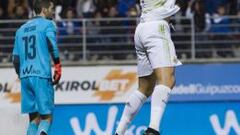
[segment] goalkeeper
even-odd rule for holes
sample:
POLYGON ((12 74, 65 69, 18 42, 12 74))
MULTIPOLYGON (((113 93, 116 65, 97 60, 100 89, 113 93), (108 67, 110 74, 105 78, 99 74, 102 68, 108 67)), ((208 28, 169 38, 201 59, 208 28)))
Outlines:
POLYGON ((54 23, 51 19, 53 15, 53 11, 54 5, 50 0, 35 0, 33 6, 34 4, 34 9, 37 16, 33 18, 24 24, 17 30, 15 38, 15 42, 13 52, 13 62, 15 70, 19 77, 21 81, 21 105, 22 113, 28 113, 30 120, 29 125, 27 131, 27 135, 47 135, 52 119, 52 113, 54 106, 54 90, 53 85, 58 83, 61 77, 61 65, 59 57, 59 52, 56 43, 56 27, 54 23), (51 54, 54 64, 54 75, 52 81, 51 64, 51 60, 50 56, 51 54))

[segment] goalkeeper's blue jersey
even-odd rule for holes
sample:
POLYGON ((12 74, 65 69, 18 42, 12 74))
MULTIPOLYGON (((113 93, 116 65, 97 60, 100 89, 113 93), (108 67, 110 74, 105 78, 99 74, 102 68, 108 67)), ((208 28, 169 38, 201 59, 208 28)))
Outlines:
POLYGON ((24 24, 17 30, 15 38, 15 42, 13 51, 13 55, 15 55, 19 56, 20 64, 19 73, 20 71, 20 78, 28 77, 31 76, 35 76, 45 78, 51 78, 52 74, 51 73, 51 57, 52 55, 53 59, 59 58, 59 53, 56 42, 56 26, 54 22, 50 20, 46 19, 42 17, 35 17, 24 24))

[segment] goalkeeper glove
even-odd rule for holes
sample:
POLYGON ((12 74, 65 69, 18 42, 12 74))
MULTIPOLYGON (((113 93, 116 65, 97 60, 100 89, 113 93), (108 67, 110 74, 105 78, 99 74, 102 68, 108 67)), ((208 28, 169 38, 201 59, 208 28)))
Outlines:
POLYGON ((60 62, 56 64, 54 64, 54 72, 53 81, 53 85, 54 85, 58 84, 61 77, 61 71, 62 73, 61 64, 60 62))

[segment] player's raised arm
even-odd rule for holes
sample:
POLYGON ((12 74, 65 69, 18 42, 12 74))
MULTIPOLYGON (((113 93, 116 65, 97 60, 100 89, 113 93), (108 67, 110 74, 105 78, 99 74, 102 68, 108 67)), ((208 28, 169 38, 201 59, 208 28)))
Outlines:
POLYGON ((46 35, 48 43, 49 50, 53 60, 54 64, 54 75, 53 79, 54 79, 53 83, 56 84, 58 83, 61 77, 61 71, 62 73, 61 67, 61 63, 59 55, 59 51, 57 46, 56 33, 56 27, 53 22, 49 24, 46 31, 46 35))
POLYGON ((15 40, 12 56, 13 62, 13 63, 15 70, 19 78, 20 74, 20 61, 18 49, 17 40, 17 35, 16 33, 15 40))

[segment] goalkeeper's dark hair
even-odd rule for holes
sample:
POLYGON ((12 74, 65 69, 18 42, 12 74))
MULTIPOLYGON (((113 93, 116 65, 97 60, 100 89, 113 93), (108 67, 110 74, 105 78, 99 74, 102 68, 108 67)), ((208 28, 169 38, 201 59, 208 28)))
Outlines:
POLYGON ((42 10, 42 8, 49 8, 52 1, 50 0, 34 0, 33 7, 34 10, 36 14, 40 14, 42 10))

